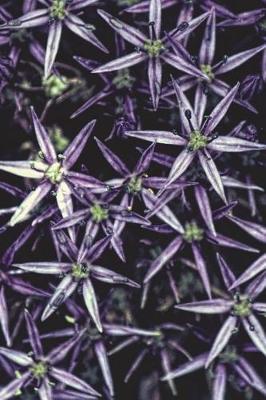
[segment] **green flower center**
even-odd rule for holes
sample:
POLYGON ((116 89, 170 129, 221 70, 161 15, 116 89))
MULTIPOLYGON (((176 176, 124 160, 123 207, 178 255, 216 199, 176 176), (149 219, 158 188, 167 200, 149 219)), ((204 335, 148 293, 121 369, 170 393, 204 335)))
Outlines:
POLYGON ((203 135, 200 131, 196 130, 190 133, 190 136, 188 144, 188 148, 192 150, 192 151, 196 151, 200 149, 205 148, 208 142, 208 141, 207 137, 203 135))
POLYGON ((43 83, 42 81, 43 86, 46 96, 50 98, 54 98, 59 96, 64 93, 65 90, 67 89, 69 85, 66 78, 63 76, 59 76, 52 74, 47 79, 43 79, 43 83))
POLYGON ((250 315, 252 305, 250 300, 248 296, 244 295, 236 295, 235 298, 234 306, 233 307, 233 311, 236 316, 242 317, 246 317, 250 315))
POLYGON ((113 84, 118 90, 125 89, 131 89, 135 81, 135 77, 134 79, 130 74, 128 68, 118 71, 114 79, 113 80, 113 84))
POLYGON ((187 242, 200 241, 202 240, 204 235, 204 231, 200 228, 198 226, 195 221, 190 223, 186 223, 185 226, 185 231, 183 235, 183 237, 187 242))
POLYGON ((45 175, 53 184, 59 183, 62 179, 64 171, 63 167, 62 167, 61 163, 57 162, 55 162, 46 170, 45 175))
POLYGON ((50 8, 50 15, 51 17, 56 19, 63 20, 65 17, 67 13, 67 11, 65 8, 65 0, 53 0, 52 4, 50 8))
POLYGON ((55 125, 50 130, 49 128, 49 132, 53 145, 54 143, 55 148, 58 153, 63 152, 69 144, 69 139, 64 136, 61 128, 55 125))
POLYGON ((99 223, 108 218, 108 210, 104 208, 99 204, 95 203, 97 204, 92 205, 90 209, 91 214, 94 222, 99 223))
POLYGON ((219 355, 219 359, 224 363, 232 363, 238 360, 238 356, 236 347, 231 345, 227 346, 224 352, 223 352, 219 355))
POLYGON ((161 40, 153 40, 155 41, 149 40, 144 44, 144 48, 146 52, 147 52, 149 56, 154 57, 158 56, 160 53, 164 48, 164 46, 161 40))
POLYGON ((30 370, 33 376, 38 379, 42 378, 46 375, 48 370, 48 366, 45 362, 41 361, 35 363, 31 366, 30 370))
POLYGON ((72 265, 72 269, 71 273, 74 278, 78 280, 87 278, 89 274, 89 272, 87 266, 82 264, 81 264, 76 263, 72 265))
POLYGON ((199 66, 201 67, 200 68, 203 73, 208 76, 209 79, 210 77, 211 81, 214 77, 214 73, 212 71, 212 67, 211 65, 203 64, 199 66))
POLYGON ((129 193, 136 194, 141 191, 142 187, 142 178, 140 177, 132 177, 128 183, 127 186, 127 190, 129 193))

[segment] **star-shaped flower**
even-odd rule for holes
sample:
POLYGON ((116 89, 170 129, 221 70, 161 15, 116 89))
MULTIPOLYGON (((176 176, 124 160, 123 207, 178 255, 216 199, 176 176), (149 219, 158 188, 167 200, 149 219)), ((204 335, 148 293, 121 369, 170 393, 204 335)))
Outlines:
POLYGON ((14 30, 37 27, 45 25, 49 26, 49 30, 48 35, 44 67, 44 78, 46 79, 50 74, 57 55, 61 39, 63 26, 67 27, 74 33, 103 51, 108 52, 104 46, 97 38, 93 32, 94 27, 83 22, 74 12, 93 4, 98 0, 43 0, 42 2, 46 7, 28 12, 20 17, 11 20, 1 25, 0 26, 0 30, 14 30))
POLYGON ((88 399, 95 398, 100 395, 90 385, 69 372, 55 366, 63 360, 79 340, 83 332, 80 333, 66 342, 56 347, 45 356, 43 352, 43 348, 38 330, 34 320, 26 309, 25 313, 28 335, 33 354, 33 356, 23 352, 0 347, 0 354, 13 363, 23 368, 23 371, 19 371, 19 377, 0 389, 0 396, 1 400, 14 399, 18 391, 24 387, 28 386, 29 381, 34 381, 39 385, 38 394, 40 400, 50 400, 54 399, 52 386, 50 385, 49 378, 63 384, 75 389, 81 392, 81 394, 86 394, 88 399))
MULTIPOLYGON (((2 170, 16 175, 32 179, 36 179, 40 181, 36 189, 32 190, 17 209, 8 223, 9 226, 13 226, 27 219, 32 210, 38 206, 51 191, 55 191, 57 203, 63 217, 69 216, 73 212, 72 195, 72 187, 85 187, 94 190, 106 191, 106 185, 94 178, 84 174, 70 171, 70 169, 77 160, 83 149, 94 127, 96 121, 94 120, 88 123, 78 134, 62 155, 57 155, 53 145, 48 134, 36 115, 32 106, 31 110, 34 127, 38 143, 41 150, 41 161, 0 161, 0 170, 2 170)), ((75 239, 74 231, 70 230, 69 232, 73 240, 75 239)))
POLYGON ((225 116, 237 93, 239 87, 239 83, 234 86, 229 92, 216 106, 206 120, 202 123, 198 110, 193 111, 189 101, 176 81, 173 80, 174 87, 180 112, 180 116, 185 136, 183 137, 168 131, 132 131, 126 132, 126 135, 144 140, 165 144, 179 146, 183 146, 184 148, 174 162, 164 187, 161 192, 178 179, 187 169, 195 158, 197 157, 207 177, 213 188, 226 204, 227 202, 224 191, 224 187, 219 172, 211 155, 212 152, 241 152, 259 150, 266 150, 266 145, 261 144, 234 137, 217 135, 215 129, 225 116))
POLYGON ((208 77, 192 64, 193 63, 185 57, 182 57, 182 52, 175 54, 171 51, 168 41, 168 35, 174 40, 180 40, 194 30, 202 22, 207 18, 208 13, 203 14, 189 22, 185 22, 181 24, 167 35, 161 36, 161 0, 151 0, 149 11, 149 36, 147 36, 137 29, 132 27, 102 10, 98 11, 104 20, 119 34, 127 41, 135 46, 137 50, 130 54, 117 59, 93 70, 92 73, 98 73, 109 72, 129 67, 140 63, 144 61, 148 61, 148 77, 151 97, 154 109, 157 109, 161 91, 162 73, 162 61, 177 69, 194 76, 208 79, 208 77))
POLYGON ((242 324, 246 332, 259 351, 266 356, 266 336, 262 326, 254 313, 264 313, 266 310, 266 304, 254 301, 264 289, 266 285, 261 285, 261 281, 250 284, 242 294, 235 288, 232 294, 229 289, 235 285, 236 279, 232 271, 224 259, 218 253, 217 258, 221 271, 225 285, 232 300, 219 298, 205 301, 200 301, 177 305, 176 309, 203 314, 230 314, 225 320, 214 341, 205 363, 207 368, 212 362, 222 351, 228 343, 235 331, 238 331, 238 322, 242 324))

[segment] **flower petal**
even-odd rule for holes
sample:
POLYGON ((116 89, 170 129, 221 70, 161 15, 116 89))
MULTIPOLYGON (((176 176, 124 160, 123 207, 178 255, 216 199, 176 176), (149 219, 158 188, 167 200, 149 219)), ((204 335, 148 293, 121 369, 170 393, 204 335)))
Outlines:
POLYGON ((99 310, 96 295, 92 284, 90 279, 88 277, 83 283, 83 297, 87 308, 90 315, 93 320, 99 331, 100 332, 104 331, 103 330, 100 318, 99 310))
POLYGON ((48 36, 45 56, 44 71, 44 79, 46 79, 50 76, 53 65, 54 65, 55 59, 57 55, 60 43, 62 32, 62 28, 63 26, 62 21, 58 20, 53 20, 50 25, 48 36))
POLYGON ((153 142, 164 144, 170 144, 179 146, 182 145, 186 144, 186 140, 180 136, 168 131, 144 130, 146 131, 138 130, 140 131, 127 131, 124 133, 128 136, 148 141, 153 142))
POLYGON ((261 353, 262 352, 266 357, 266 336, 262 326, 254 314, 252 314, 246 318, 242 318, 242 322, 245 329, 250 338, 261 353))
POLYGON ((208 145, 208 149, 210 149, 214 151, 223 152, 242 152, 249 151, 266 150, 266 145, 234 137, 224 136, 219 136, 219 137, 215 139, 210 143, 208 145))
POLYGON ((161 61, 159 57, 150 57, 148 63, 148 75, 150 92, 153 106, 153 109, 156 111, 158 107, 159 100, 161 91, 162 75, 162 66, 161 61))
POLYGON ((94 349, 101 369, 104 379, 106 385, 111 396, 113 397, 114 395, 114 387, 113 382, 112 375, 106 349, 104 342, 101 340, 95 343, 94 349))
POLYGON ((266 270, 266 254, 264 254, 260 257, 246 269, 244 273, 237 279, 231 287, 230 289, 232 289, 244 283, 260 273, 266 270))
POLYGON ((72 387, 83 392, 94 395, 95 396, 100 396, 100 394, 93 389, 89 384, 70 373, 58 368, 52 367, 49 372, 50 372, 50 375, 58 381, 62 383, 72 387))

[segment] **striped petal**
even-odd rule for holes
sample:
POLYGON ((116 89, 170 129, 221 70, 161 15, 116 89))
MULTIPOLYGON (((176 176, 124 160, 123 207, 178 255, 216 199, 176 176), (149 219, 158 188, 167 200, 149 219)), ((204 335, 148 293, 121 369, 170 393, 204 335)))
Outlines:
POLYGON ((106 385, 111 396, 113 397, 114 395, 114 386, 111 371, 106 349, 104 342, 101 340, 95 343, 94 349, 101 369, 104 379, 106 385))
POLYGON ((26 309, 24 313, 27 329, 28 335, 32 349, 34 353, 35 357, 39 358, 43 356, 43 350, 41 342, 40 337, 36 324, 28 310, 26 309))
POLYGON ((245 318, 242 318, 242 322, 247 334, 260 352, 266 356, 266 336, 263 328, 258 320, 255 316, 256 315, 252 314, 245 318))
POLYGON ((242 152, 249 151, 266 150, 266 145, 261 144, 238 138, 234 137, 226 136, 219 136, 218 138, 213 140, 212 142, 208 144, 208 149, 215 151, 222 152, 242 152))
POLYGON ((150 92, 152 101, 153 107, 155 111, 157 110, 161 91, 162 75, 162 66, 161 61, 159 57, 150 57, 148 63, 148 75, 150 92))
POLYGON ((207 177, 213 188, 216 192, 227 205, 227 202, 221 177, 216 166, 207 149, 206 148, 204 152, 200 151, 198 153, 199 159, 202 167, 207 177))
POLYGON ((51 376, 61 383, 65 384, 83 392, 94 395, 95 396, 100 396, 100 394, 93 389, 89 384, 70 373, 58 368, 52 367, 49 372, 51 376))
POLYGON ((266 270, 266 254, 264 254, 259 258, 255 261, 255 262, 251 264, 249 268, 247 268, 245 272, 237 279, 231 287, 230 289, 232 289, 246 282, 254 277, 260 273, 266 270))
POLYGON ((180 377, 191 373, 200 369, 204 367, 208 354, 204 353, 183 364, 176 369, 172 371, 161 379, 163 381, 180 377))
POLYGON ((89 278, 83 281, 83 297, 87 308, 89 313, 95 324, 100 333, 101 332, 104 331, 103 330, 100 318, 99 310, 96 295, 92 284, 90 279, 89 278))
POLYGON ((179 146, 184 145, 186 144, 186 140, 180 136, 173 133, 174 132, 164 131, 146 130, 144 131, 141 130, 137 131, 127 131, 124 133, 128 136, 152 142, 154 142, 162 144, 170 144, 179 146))
POLYGON ((225 400, 226 387, 227 379, 226 367, 222 364, 218 364, 214 372, 214 379, 212 387, 212 400, 225 400))
POLYGON ((176 305, 175 308, 185 311, 198 313, 205 314, 215 314, 228 313, 233 305, 233 301, 231 301, 220 299, 212 299, 214 300, 210 300, 194 302, 176 305))
POLYGON ((63 26, 62 21, 58 20, 53 20, 50 25, 48 36, 45 56, 44 71, 44 79, 47 79, 51 73, 52 68, 54 64, 58 51, 60 43, 62 32, 62 28, 63 26))
POLYGON ((42 163, 37 163, 37 165, 34 161, 34 165, 31 161, 0 161, 0 170, 19 176, 27 178, 35 179, 39 179, 43 178, 44 174, 45 168, 47 169, 48 166, 42 163), (39 170, 39 167, 41 167, 41 170, 39 170))
POLYGON ((17 394, 20 389, 28 379, 30 377, 31 373, 29 370, 28 372, 24 373, 21 377, 12 381, 6 386, 2 387, 0 390, 0 396, 1 400, 6 400, 14 398, 17 394))
POLYGON ((199 55, 199 60, 201 65, 212 65, 215 53, 216 43, 216 17, 215 8, 213 8, 208 18, 200 50, 199 55))
POLYGON ((204 368, 208 368, 209 366, 213 361, 222 351, 225 347, 229 341, 234 332, 237 322, 237 318, 234 316, 229 316, 224 323, 216 337, 209 354, 204 368))
POLYGON ((92 70, 91 73, 103 73, 110 72, 126 68, 140 63, 147 59, 147 55, 142 52, 136 51, 134 52, 129 54, 118 58, 92 70))

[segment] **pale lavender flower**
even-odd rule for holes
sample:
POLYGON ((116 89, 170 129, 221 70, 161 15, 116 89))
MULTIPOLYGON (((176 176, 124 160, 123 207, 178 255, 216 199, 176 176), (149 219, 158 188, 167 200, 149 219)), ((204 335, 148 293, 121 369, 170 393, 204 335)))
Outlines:
POLYGON ((177 309, 195 313, 211 315, 214 314, 229 314, 219 331, 212 346, 205 363, 206 369, 222 351, 228 343, 233 334, 237 333, 239 322, 243 325, 245 331, 256 347, 260 352, 266 356, 266 336, 262 326, 254 313, 264 313, 266 309, 266 304, 254 301, 264 289, 265 285, 261 285, 260 281, 255 284, 251 283, 242 294, 235 288, 234 292, 230 293, 231 287, 235 285, 236 279, 232 271, 224 259, 217 253, 217 260, 219 264, 224 283, 232 299, 217 298, 212 300, 200 301, 177 305, 177 309))
POLYGON ((74 33, 103 51, 108 52, 104 46, 97 38, 93 32, 94 27, 82 21, 74 12, 93 4, 98 0, 76 0, 72 1, 66 0, 45 0, 41 3, 47 7, 34 10, 30 10, 20 17, 6 22, 0 25, 0 30, 14 30, 37 27, 45 25, 49 26, 44 68, 44 78, 48 78, 50 74, 57 55, 61 39, 63 26, 67 27, 74 33))
POLYGON ((261 144, 234 137, 226 136, 219 136, 216 132, 216 127, 222 120, 226 114, 236 95, 240 84, 236 84, 216 106, 206 120, 203 123, 197 110, 193 111, 189 101, 176 81, 173 80, 174 87, 180 111, 180 115, 183 129, 186 132, 184 137, 168 131, 143 130, 126 132, 127 136, 133 137, 153 142, 185 147, 177 157, 173 164, 166 183, 164 187, 159 194, 177 180, 188 168, 194 159, 198 159, 207 177, 213 188, 225 203, 227 202, 221 177, 213 159, 211 155, 212 152, 241 152, 259 150, 266 150, 266 145, 261 144))
POLYGON ((181 70, 190 75, 208 79, 208 77, 195 67, 191 61, 182 56, 182 52, 179 54, 174 54, 170 49, 168 38, 169 35, 173 40, 180 40, 191 32, 207 18, 208 12, 202 15, 189 22, 183 22, 167 35, 161 38, 161 0, 151 0, 149 11, 149 36, 145 35, 139 30, 114 17, 103 10, 98 11, 104 20, 119 34, 127 41, 135 46, 136 50, 132 53, 112 61, 104 65, 93 70, 92 73, 98 73, 109 72, 129 67, 140 63, 144 61, 148 61, 148 77, 151 97, 154 109, 156 110, 158 106, 161 91, 162 75, 162 61, 179 70, 181 70))
POLYGON ((0 389, 0 396, 1 400, 13 399, 22 388, 29 386, 33 382, 39 385, 38 395, 40 399, 53 400, 53 389, 49 379, 55 380, 79 391, 89 396, 88 398, 100 396, 90 385, 72 374, 55 366, 65 358, 79 340, 83 332, 80 333, 66 342, 56 347, 45 356, 37 327, 30 313, 25 309, 25 319, 33 355, 11 349, 0 347, 0 354, 7 359, 20 367, 19 376, 8 384, 0 389))

